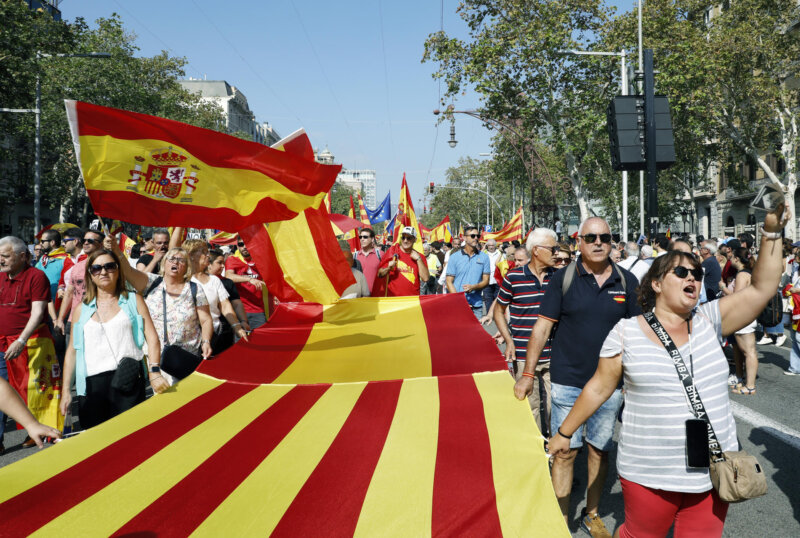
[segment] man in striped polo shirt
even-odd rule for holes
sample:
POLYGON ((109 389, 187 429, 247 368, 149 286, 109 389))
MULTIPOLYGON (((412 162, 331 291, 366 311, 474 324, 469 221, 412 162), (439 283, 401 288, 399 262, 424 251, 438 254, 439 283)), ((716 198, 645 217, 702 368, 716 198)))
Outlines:
MULTIPOLYGON (((529 235, 525 248, 517 249, 514 254, 516 267, 510 269, 501 283, 494 312, 494 319, 497 327, 506 342, 505 356, 517 381, 521 377, 525 365, 527 344, 533 327, 538 317, 539 307, 548 282, 554 271, 555 260, 554 253, 558 250, 556 233, 552 230, 544 228, 537 228, 529 235), (509 322, 505 321, 507 309, 510 313, 509 322)), ((535 369, 536 382, 528 399, 536 421, 542 434, 549 437, 550 384, 550 339, 548 338, 535 369)))

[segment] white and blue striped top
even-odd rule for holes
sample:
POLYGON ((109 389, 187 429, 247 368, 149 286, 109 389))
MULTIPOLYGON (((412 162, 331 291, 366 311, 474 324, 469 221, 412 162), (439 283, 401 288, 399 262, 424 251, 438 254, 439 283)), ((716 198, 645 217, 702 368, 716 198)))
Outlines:
MULTIPOLYGON (((669 355, 661 343, 656 343, 647 338, 638 322, 638 317, 621 320, 610 332, 601 349, 600 357, 611 357, 622 354, 625 401, 618 449, 617 466, 620 477, 647 487, 669 491, 696 493, 708 491, 712 487, 707 469, 689 468, 686 463, 685 432, 685 421, 694 417, 689 408, 687 396, 669 355)), ((717 300, 700 305, 695 314, 690 343, 678 348, 684 361, 693 373, 694 381, 723 451, 737 450, 736 426, 729 403, 727 379, 729 372, 728 364, 721 348, 721 318, 717 300)))

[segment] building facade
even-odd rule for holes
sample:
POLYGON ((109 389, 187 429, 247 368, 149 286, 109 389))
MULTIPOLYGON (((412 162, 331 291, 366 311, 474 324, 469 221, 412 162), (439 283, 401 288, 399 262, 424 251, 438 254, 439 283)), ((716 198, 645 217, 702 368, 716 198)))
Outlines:
MULTIPOLYGON (((337 178, 337 182, 348 187, 361 194, 366 207, 370 209, 375 209, 377 204, 376 195, 376 171, 368 169, 348 169, 343 167, 337 178)), ((322 150, 315 150, 315 161, 325 164, 335 164, 335 157, 327 146, 322 150)))

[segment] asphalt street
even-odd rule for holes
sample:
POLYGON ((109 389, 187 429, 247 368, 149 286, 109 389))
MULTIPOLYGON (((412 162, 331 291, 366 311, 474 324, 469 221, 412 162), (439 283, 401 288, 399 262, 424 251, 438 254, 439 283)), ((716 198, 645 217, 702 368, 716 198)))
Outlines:
MULTIPOLYGON (((797 410, 800 390, 800 376, 786 376, 782 373, 788 365, 789 340, 780 348, 773 345, 759 346, 760 363, 757 384, 757 394, 753 396, 731 395, 740 441, 744 449, 757 457, 767 474, 769 486, 767 495, 761 498, 730 506, 724 533, 725 537, 737 537, 755 534, 779 538, 800 536, 800 433, 800 414, 797 410)), ((608 479, 601 506, 601 515, 608 529, 612 531, 624 520, 623 500, 619 481, 608 479)), ((579 529, 579 514, 585 503, 586 473, 585 454, 580 454, 576 463, 575 482, 570 511, 570 528, 576 536, 589 536, 579 529)), ((25 437, 24 431, 14 429, 13 421, 8 420, 6 427, 5 443, 6 451, 0 458, 0 468, 36 453, 40 449, 20 447, 25 437)), ((609 477, 616 477, 615 464, 616 452, 614 448, 611 455, 609 477)), ((485 327, 490 334, 496 333, 492 324, 485 327)))

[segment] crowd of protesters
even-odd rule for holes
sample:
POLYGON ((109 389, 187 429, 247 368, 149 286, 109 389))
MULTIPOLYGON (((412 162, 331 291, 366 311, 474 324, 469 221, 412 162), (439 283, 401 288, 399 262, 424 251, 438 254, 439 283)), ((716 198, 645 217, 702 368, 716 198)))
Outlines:
MULTIPOLYGON (((617 419, 621 419, 617 466, 625 500, 626 518, 617 535, 638 537, 648 526, 662 536, 674 524, 676 537, 690 527, 712 537, 721 534, 727 508, 710 486, 707 470, 687 468, 682 439, 667 434, 691 416, 671 360, 642 315, 652 312, 699 373, 696 386, 701 397, 718 402, 709 416, 724 450, 736 450, 736 431, 727 395, 755 396, 759 345, 784 345, 784 325, 791 330, 790 375, 800 375, 800 343, 796 335, 800 311, 800 244, 779 238, 786 215, 770 213, 762 227, 759 251, 751 234, 720 238, 671 238, 664 234, 634 242, 616 242, 603 218, 587 218, 573 236, 564 238, 563 227, 533 229, 523 242, 482 241, 478 228, 469 226, 450 242, 422 241, 414 227, 403 227, 395 245, 379 245, 371 228, 357 230, 358 249, 342 239, 339 244, 356 282, 342 293, 342 299, 461 293, 480 324, 494 322, 514 384, 514 396, 527 400, 552 456, 552 485, 565 518, 573 488, 573 466, 580 447, 587 445, 587 493, 580 525, 593 536, 611 536, 599 515, 617 419), (780 323, 758 328, 756 319, 777 291, 784 299, 780 323), (667 409, 656 419, 645 411, 654 407, 667 409), (722 348, 729 347, 733 369, 722 348), (664 450, 655 461, 649 453, 664 450)), ((75 382, 79 423, 83 429, 95 426, 145 400, 146 386, 159 394, 182 377, 164 371, 165 361, 190 356, 199 361, 220 353, 266 322, 269 309, 265 285, 243 241, 219 250, 201 239, 182 240, 183 230, 158 229, 123 255, 116 240, 100 231, 71 228, 62 233, 48 229, 35 246, 10 236, 0 239, 0 378, 7 379, 5 365, 19 355, 33 332, 47 325, 62 363, 65 384, 75 382)), ((57 437, 59 433, 36 422, 0 380, 0 406, 29 431, 24 446, 41 445, 44 436, 57 437)), ((71 410, 71 391, 62 391, 61 413, 71 410)), ((0 420, 0 454, 5 419, 0 420)))

